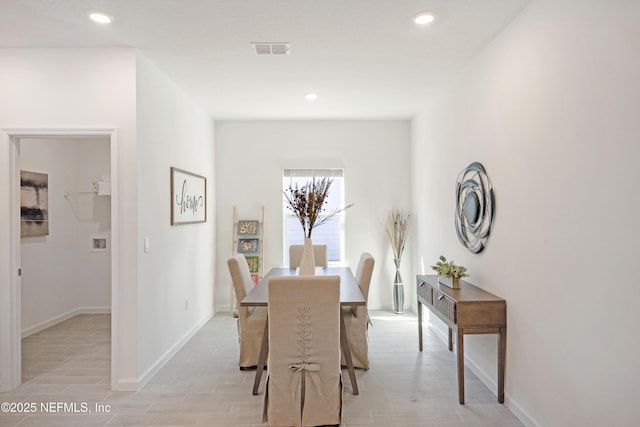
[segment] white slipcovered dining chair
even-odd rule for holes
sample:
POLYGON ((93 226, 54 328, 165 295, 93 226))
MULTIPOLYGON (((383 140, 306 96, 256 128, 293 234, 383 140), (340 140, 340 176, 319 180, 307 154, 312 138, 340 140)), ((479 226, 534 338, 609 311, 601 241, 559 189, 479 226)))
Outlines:
MULTIPOLYGON (((327 245, 313 245, 313 249, 314 255, 315 266, 320 267, 327 267, 328 265, 327 245)), ((304 245, 291 245, 289 248, 289 268, 296 268, 300 266, 301 261, 304 248, 304 245)))
POLYGON ((273 276, 268 281, 269 344, 268 367, 264 401, 263 422, 269 422, 269 426, 303 426, 336 425, 341 423, 342 405, 342 381, 340 361, 340 276, 273 276))
MULTIPOLYGON (((365 369, 369 369, 368 348, 368 327, 370 323, 368 312, 368 296, 371 279, 375 261, 370 253, 365 252, 361 254, 355 277, 359 287, 367 303, 363 306, 342 307, 345 326, 349 340, 349 345, 351 352, 354 367, 365 369)), ((341 364, 346 365, 343 357, 341 364)))
POLYGON ((228 266, 231 276, 237 300, 238 316, 237 324, 240 346, 240 350, 239 363, 240 369, 248 368, 257 366, 260 351, 267 318, 267 311, 266 307, 244 307, 240 306, 240 301, 253 289, 253 285, 250 272, 246 258, 243 254, 238 254, 228 259, 228 266))

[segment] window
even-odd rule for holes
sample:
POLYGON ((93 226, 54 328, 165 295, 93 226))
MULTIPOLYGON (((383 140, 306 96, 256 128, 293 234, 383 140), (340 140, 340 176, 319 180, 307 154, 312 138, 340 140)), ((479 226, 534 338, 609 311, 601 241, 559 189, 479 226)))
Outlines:
MULTIPOLYGON (((328 213, 334 210, 344 207, 344 178, 342 169, 284 169, 283 174, 282 187, 283 191, 297 184, 299 188, 314 178, 319 179, 326 177, 333 180, 328 195, 324 213, 328 213)), ((344 210, 318 228, 314 228, 312 234, 313 244, 327 245, 328 259, 329 263, 344 264, 344 210)), ((287 265, 289 258, 288 249, 290 245, 300 245, 304 243, 304 237, 302 228, 298 219, 287 207, 283 196, 283 241, 285 242, 283 250, 283 258, 287 265)))

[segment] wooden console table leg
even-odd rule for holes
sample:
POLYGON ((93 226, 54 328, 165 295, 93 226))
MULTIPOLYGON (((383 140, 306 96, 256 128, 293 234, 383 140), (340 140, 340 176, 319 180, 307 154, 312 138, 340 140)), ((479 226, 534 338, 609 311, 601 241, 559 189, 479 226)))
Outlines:
POLYGON ((419 339, 419 351, 423 351, 423 335, 422 326, 423 328, 422 321, 422 304, 419 300, 417 309, 418 313, 418 319, 419 339))
POLYGON ((464 391, 464 345, 463 343, 464 333, 462 329, 458 327, 457 334, 457 354, 458 380, 458 384, 459 404, 465 404, 464 391))
POLYGON ((506 356, 506 327, 501 327, 498 339, 499 346, 498 365, 498 403, 504 403, 504 391, 506 356))
POLYGON ((452 329, 450 328, 448 328, 448 343, 449 351, 453 351, 453 344, 452 329))
POLYGON ((268 338, 268 317, 265 323, 265 327, 262 341, 261 348, 259 355, 258 364, 256 368, 256 372, 255 376, 253 389, 252 394, 254 395, 258 395, 258 391, 262 375, 267 359, 269 345, 268 338))

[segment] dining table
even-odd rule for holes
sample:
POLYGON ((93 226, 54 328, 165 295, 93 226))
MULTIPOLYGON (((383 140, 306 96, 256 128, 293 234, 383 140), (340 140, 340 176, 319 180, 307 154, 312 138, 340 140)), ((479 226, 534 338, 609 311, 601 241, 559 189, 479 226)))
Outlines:
MULTIPOLYGON (((340 307, 351 306, 365 306, 366 301, 350 268, 346 267, 316 267, 315 275, 336 275, 340 277, 340 307)), ((268 306, 268 282, 270 277, 279 276, 297 276, 299 268, 277 267, 271 269, 241 301, 239 306, 253 307, 268 306)), ((350 379, 354 396, 359 394, 347 333, 344 320, 344 310, 340 309, 340 345, 350 379)), ((268 340, 268 317, 267 319, 263 335, 260 353, 252 393, 257 396, 261 379, 267 359, 269 345, 268 340)))

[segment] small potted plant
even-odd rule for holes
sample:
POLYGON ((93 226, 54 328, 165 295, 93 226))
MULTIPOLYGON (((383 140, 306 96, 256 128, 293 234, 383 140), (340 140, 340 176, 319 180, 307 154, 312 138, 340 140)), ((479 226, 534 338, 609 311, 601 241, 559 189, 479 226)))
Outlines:
POLYGON ((438 275, 438 279, 439 283, 453 289, 460 289, 460 278, 468 277, 467 271, 466 267, 456 265, 453 260, 449 261, 442 255, 441 255, 438 262, 431 267, 438 275))

